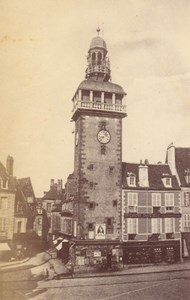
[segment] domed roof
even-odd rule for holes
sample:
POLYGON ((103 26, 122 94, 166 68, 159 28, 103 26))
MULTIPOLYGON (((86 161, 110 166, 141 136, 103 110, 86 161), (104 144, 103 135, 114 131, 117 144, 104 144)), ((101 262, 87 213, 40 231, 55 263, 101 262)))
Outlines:
POLYGON ((117 94, 126 95, 125 91, 123 89, 120 85, 112 83, 113 82, 108 82, 93 80, 94 79, 89 79, 81 82, 78 88, 78 89, 82 90, 86 90, 101 91, 113 93, 117 94))
POLYGON ((98 47, 101 48, 105 48, 103 49, 107 50, 106 42, 99 36, 97 36, 93 38, 90 45, 90 49, 98 47))

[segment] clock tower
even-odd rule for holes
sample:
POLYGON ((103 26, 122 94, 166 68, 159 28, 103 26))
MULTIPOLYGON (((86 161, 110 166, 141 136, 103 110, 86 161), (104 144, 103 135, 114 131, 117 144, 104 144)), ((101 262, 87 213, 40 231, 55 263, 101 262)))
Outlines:
POLYGON ((121 236, 121 211, 122 189, 121 181, 122 177, 122 120, 126 115, 126 107, 124 101, 124 97, 126 94, 121 86, 111 82, 111 77, 110 64, 107 55, 107 47, 103 38, 99 36, 99 28, 97 36, 92 39, 89 49, 87 59, 87 66, 85 80, 80 83, 73 98, 73 112, 72 119, 75 123, 75 143, 74 166, 74 173, 76 180, 76 193, 74 201, 74 213, 73 217, 74 223, 74 234, 78 239, 93 240, 120 240, 121 236))

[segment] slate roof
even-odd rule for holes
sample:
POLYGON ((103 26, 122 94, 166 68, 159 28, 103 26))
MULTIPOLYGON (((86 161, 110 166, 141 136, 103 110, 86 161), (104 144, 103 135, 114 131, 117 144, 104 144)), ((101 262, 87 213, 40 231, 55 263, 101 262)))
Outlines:
POLYGON ((25 197, 31 197, 33 196, 35 198, 33 189, 30 177, 26 177, 26 178, 17 179, 17 181, 25 197))
MULTIPOLYGON (((148 164, 148 173, 149 185, 148 189, 151 190, 179 190, 180 188, 178 184, 176 176, 172 176, 169 166, 170 165, 164 164, 148 164), (171 188, 167 187, 167 189, 162 182, 163 174, 168 174, 171 176, 172 182, 172 186, 171 188)), ((125 189, 147 189, 147 188, 139 186, 138 181, 139 183, 139 175, 138 168, 140 164, 134 163, 122 163, 122 187, 125 189), (136 187, 129 186, 128 187, 126 178, 128 174, 128 173, 132 173, 136 175, 136 187)))
POLYGON ((0 161, 0 177, 3 179, 7 179, 8 178, 8 174, 6 169, 2 163, 0 161))
POLYGON ((79 86, 78 89, 85 90, 101 91, 106 92, 114 93, 119 94, 126 95, 125 91, 123 89, 120 85, 109 82, 99 81, 91 79, 87 79, 87 80, 82 81, 79 86))
POLYGON ((15 209, 15 211, 15 215, 17 215, 18 213, 18 215, 22 214, 22 216, 26 216, 27 203, 26 198, 25 198, 20 186, 19 185, 17 181, 17 184, 15 198, 15 208, 16 208, 17 203, 20 203, 18 202, 22 203, 22 205, 24 209, 23 209, 22 213, 18 212, 17 213, 15 209))
POLYGON ((64 200, 65 195, 65 191, 66 190, 62 189, 62 193, 58 193, 57 189, 56 187, 52 187, 42 198, 42 200, 64 200))
POLYGON ((190 187, 190 184, 187 184, 187 183, 184 176, 185 172, 185 170, 190 169, 190 148, 175 147, 175 156, 176 168, 181 184, 181 186, 186 187, 190 187))

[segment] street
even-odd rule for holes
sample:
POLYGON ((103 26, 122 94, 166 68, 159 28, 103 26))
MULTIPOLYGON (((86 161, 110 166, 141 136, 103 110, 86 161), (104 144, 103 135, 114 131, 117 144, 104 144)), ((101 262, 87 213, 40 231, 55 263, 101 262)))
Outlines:
POLYGON ((170 299, 174 300, 185 299, 189 299, 190 289, 190 275, 188 270, 149 274, 143 274, 102 277, 80 278, 73 278, 54 280, 39 280, 32 277, 30 270, 26 270, 20 271, 19 270, 12 272, 6 272, 4 277, 1 276, 1 300, 21 300, 25 299, 46 300, 63 300, 104 300, 113 299, 117 300, 130 299, 136 300, 143 299, 150 300, 148 299, 161 300, 170 299))

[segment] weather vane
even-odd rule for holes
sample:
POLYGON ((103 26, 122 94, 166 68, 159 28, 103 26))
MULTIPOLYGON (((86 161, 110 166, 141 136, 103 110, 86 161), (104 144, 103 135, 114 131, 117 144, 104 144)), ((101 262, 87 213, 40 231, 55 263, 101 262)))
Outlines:
POLYGON ((96 31, 97 31, 98 37, 100 32, 101 31, 99 27, 98 27, 96 31))

